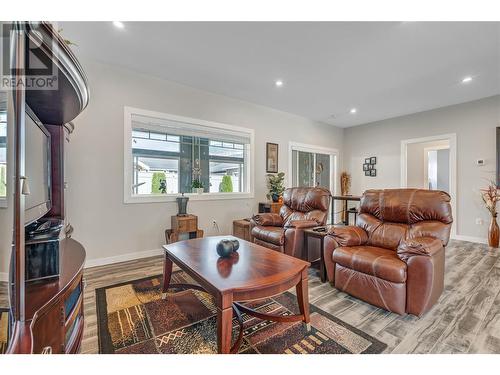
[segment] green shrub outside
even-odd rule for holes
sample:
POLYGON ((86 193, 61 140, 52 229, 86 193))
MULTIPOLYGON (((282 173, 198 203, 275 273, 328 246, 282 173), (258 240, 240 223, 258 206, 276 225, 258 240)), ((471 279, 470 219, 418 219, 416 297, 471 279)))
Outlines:
POLYGON ((231 176, 228 175, 224 175, 221 182, 219 186, 219 192, 233 192, 233 185, 232 181, 231 176))
POLYGON ((160 185, 162 180, 166 180, 166 176, 164 172, 155 172, 153 173, 152 182, 152 189, 151 193, 156 194, 161 194, 162 192, 160 189, 160 185))

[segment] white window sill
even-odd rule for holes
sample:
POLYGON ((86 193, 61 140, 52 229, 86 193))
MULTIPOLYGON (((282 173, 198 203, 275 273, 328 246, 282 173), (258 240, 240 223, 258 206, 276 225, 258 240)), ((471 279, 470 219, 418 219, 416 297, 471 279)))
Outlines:
MULTIPOLYGON (((190 201, 199 201, 222 200, 247 199, 254 199, 254 193, 205 193, 201 194, 193 193, 185 193, 184 196, 189 198, 190 201)), ((181 194, 166 194, 162 195, 140 195, 126 196, 124 200, 125 204, 158 203, 175 202, 177 197, 181 197, 181 194)))

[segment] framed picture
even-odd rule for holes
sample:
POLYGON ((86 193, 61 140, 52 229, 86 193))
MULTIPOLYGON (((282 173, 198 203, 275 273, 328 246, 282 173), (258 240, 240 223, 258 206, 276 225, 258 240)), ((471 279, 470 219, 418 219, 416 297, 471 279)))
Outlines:
POLYGON ((272 143, 266 143, 266 172, 269 173, 278 173, 278 144, 272 143))
POLYGON ((365 176, 370 176, 370 171, 369 170, 365 170, 365 176))
POLYGON ((369 165, 370 164, 363 164, 363 171, 367 171, 369 168, 368 169, 369 165))
POLYGON ((376 169, 371 169, 370 172, 370 176, 372 177, 376 177, 377 173, 376 175, 376 169))
POLYGON ((365 159, 364 163, 367 164, 371 164, 371 158, 365 158, 365 159))
POLYGON ((376 165, 377 159, 376 157, 375 157, 371 157, 370 160, 370 164, 374 165, 375 163, 376 165))
POLYGON ((370 170, 374 169, 374 165, 370 164, 368 164, 367 167, 368 170, 370 170))

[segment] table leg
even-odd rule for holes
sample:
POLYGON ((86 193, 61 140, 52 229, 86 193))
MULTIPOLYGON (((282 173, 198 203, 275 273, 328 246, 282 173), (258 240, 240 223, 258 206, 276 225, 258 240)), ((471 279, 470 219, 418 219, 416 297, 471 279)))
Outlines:
POLYGON ((348 206, 348 201, 346 200, 344 200, 344 223, 346 226, 349 225, 349 221, 348 206))
POLYGON ((166 293, 169 287, 171 278, 173 263, 168 257, 165 251, 164 263, 163 276, 162 297, 164 300, 166 297, 166 293))
POLYGON ((308 277, 307 268, 302 272, 301 279, 296 286, 296 291, 299 308, 300 312, 303 316, 303 320, 306 324, 309 330, 310 328, 309 302, 308 299, 308 277))
POLYGON ((324 237, 321 237, 320 242, 320 279, 322 283, 325 283, 326 281, 326 271, 324 255, 324 237))
POLYGON ((231 348, 232 328, 232 323, 233 311, 232 307, 230 307, 222 310, 217 307, 217 335, 218 353, 222 354, 226 354, 230 353, 231 348))

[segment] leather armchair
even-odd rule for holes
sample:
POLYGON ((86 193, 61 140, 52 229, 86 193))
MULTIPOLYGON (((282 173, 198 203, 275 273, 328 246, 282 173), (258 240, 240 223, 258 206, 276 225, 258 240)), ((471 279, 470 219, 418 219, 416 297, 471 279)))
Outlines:
POLYGON ((324 241, 324 256, 328 279, 336 288, 374 305, 399 314, 409 313, 420 316, 430 309, 438 300, 444 288, 444 277, 445 247, 449 240, 452 218, 450 197, 446 192, 415 189, 389 189, 385 190, 368 190, 363 194, 360 204, 360 211, 355 226, 339 227, 331 227, 324 241))
MULTIPOLYGON (((251 221, 252 233, 255 243, 269 248, 295 257, 304 259, 303 248, 304 237, 303 234, 304 229, 321 225, 325 225, 330 201, 330 193, 327 189, 321 188, 289 188, 284 191, 283 196, 283 205, 280 210, 280 214, 270 213, 263 213, 254 215, 251 221)), ((318 248, 318 252, 322 250, 318 248)))

